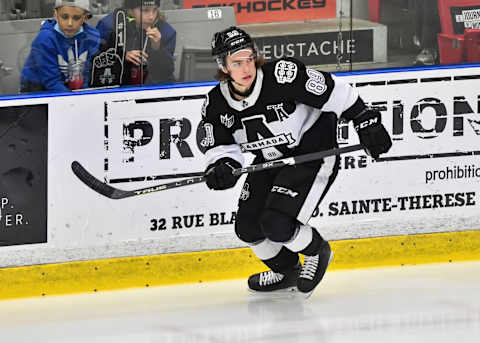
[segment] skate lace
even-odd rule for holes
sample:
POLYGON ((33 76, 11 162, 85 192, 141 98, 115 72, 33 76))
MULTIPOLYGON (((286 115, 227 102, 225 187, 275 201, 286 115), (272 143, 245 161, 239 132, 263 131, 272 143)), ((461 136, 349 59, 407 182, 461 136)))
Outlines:
POLYGON ((260 277, 259 282, 261 286, 265 286, 273 284, 279 282, 283 279, 284 275, 279 273, 276 273, 272 271, 267 271, 269 272, 262 272, 260 275, 260 277))
POLYGON ((314 277, 318 266, 319 259, 319 255, 315 255, 317 256, 305 256, 305 259, 304 264, 300 273, 299 277, 311 280, 313 280, 314 277))

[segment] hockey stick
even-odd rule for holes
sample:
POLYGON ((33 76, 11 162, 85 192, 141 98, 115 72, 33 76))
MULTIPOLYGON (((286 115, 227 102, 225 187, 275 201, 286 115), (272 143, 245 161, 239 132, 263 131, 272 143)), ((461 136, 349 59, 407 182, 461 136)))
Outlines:
MULTIPOLYGON (((102 182, 89 173, 79 162, 74 161, 71 166, 73 173, 86 185, 93 190, 111 199, 121 199, 135 196, 148 194, 169 189, 205 182, 205 176, 203 175, 169 183, 133 190, 123 190, 115 188, 107 184, 102 182)), ((338 155, 363 149, 362 145, 358 144, 350 146, 311 153, 267 162, 248 166, 249 167, 235 169, 233 172, 234 175, 238 175, 276 168, 288 165, 293 165, 321 159, 329 156, 338 155)))

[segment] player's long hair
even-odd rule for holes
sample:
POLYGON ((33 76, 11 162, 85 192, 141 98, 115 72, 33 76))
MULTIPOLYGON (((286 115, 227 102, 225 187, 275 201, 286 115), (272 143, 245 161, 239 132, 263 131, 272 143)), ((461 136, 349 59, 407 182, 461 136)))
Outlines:
MULTIPOLYGON (((223 81, 227 81, 231 79, 230 75, 225 73, 224 73, 222 69, 217 69, 216 76, 215 74, 215 79, 222 82, 223 81)), ((262 67, 263 66, 265 62, 264 57, 257 57, 255 61, 255 65, 257 69, 262 67)))

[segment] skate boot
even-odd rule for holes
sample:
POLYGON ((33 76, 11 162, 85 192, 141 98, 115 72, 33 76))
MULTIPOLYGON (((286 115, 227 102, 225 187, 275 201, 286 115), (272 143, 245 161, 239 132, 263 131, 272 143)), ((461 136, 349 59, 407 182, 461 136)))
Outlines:
POLYGON ((278 273, 271 270, 255 274, 250 276, 248 280, 248 286, 250 291, 256 292, 260 292, 289 291, 293 292, 297 290, 297 279, 299 275, 301 268, 300 262, 294 267, 289 271, 285 273, 278 273))
POLYGON ((298 291, 304 294, 308 298, 311 294, 315 288, 321 281, 333 257, 333 252, 331 251, 329 243, 327 241, 323 241, 321 244, 320 250, 318 254, 313 256, 305 256, 304 264, 301 270, 297 281, 297 285, 298 291))

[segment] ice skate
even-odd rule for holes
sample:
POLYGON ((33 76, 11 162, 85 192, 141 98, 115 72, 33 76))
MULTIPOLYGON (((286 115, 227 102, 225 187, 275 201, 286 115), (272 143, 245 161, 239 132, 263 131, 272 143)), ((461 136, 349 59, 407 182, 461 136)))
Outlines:
POLYGON ((297 292, 297 279, 299 275, 301 269, 301 265, 299 262, 292 270, 284 274, 282 273, 277 273, 271 270, 255 274, 250 276, 248 280, 248 286, 250 291, 255 292, 297 292))
POLYGON ((311 295, 316 286, 320 283, 333 257, 333 253, 328 242, 323 240, 320 250, 319 254, 312 256, 305 256, 304 264, 300 272, 297 282, 297 287, 299 292, 303 294, 307 298, 311 295))

